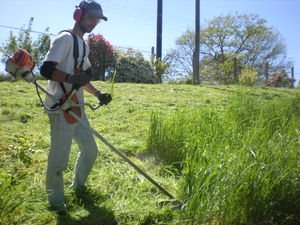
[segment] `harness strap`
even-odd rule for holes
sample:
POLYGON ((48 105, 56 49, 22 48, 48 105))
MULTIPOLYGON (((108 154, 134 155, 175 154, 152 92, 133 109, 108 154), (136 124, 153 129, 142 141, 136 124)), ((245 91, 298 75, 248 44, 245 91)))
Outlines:
POLYGON ((67 92, 65 87, 61 81, 60 83, 59 83, 63 91, 63 93, 66 93, 67 92))
MULTIPOLYGON (((79 51, 78 39, 75 33, 71 30, 64 30, 59 33, 63 32, 67 32, 71 34, 72 35, 74 44, 73 43, 74 49, 73 48, 74 65, 74 69, 76 69, 78 63, 79 51)), ((83 54, 80 65, 80 68, 82 68, 84 62, 84 58, 86 54, 86 44, 83 40, 83 54)))
POLYGON ((83 67, 84 59, 86 52, 86 45, 84 39, 83 41, 83 56, 81 61, 80 68, 82 68, 83 67))

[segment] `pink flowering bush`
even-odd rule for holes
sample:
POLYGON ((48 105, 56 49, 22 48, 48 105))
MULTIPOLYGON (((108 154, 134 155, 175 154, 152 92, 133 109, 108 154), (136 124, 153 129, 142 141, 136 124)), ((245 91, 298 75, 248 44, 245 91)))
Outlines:
POLYGON ((97 75, 98 75, 100 80, 105 80, 105 73, 113 69, 115 61, 115 52, 113 46, 101 35, 89 34, 87 42, 90 48, 90 52, 89 57, 92 67, 97 75))
POLYGON ((289 78, 284 70, 283 70, 276 72, 272 73, 272 77, 265 81, 267 86, 278 87, 290 87, 291 85, 295 80, 293 78, 289 78))

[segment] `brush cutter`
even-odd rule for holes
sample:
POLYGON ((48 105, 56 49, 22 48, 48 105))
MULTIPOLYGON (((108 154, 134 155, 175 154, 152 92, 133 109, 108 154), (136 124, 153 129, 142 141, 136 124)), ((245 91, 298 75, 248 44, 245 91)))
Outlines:
POLYGON ((117 149, 101 135, 89 125, 82 121, 80 117, 69 108, 74 107, 88 106, 92 110, 96 110, 102 105, 100 101, 98 105, 94 106, 88 103, 84 103, 78 104, 73 101, 72 97, 76 92, 78 88, 73 88, 70 94, 65 98, 64 102, 58 99, 47 91, 44 87, 37 82, 34 76, 32 71, 35 66, 34 60, 28 52, 20 48, 13 56, 6 61, 6 65, 5 70, 13 75, 16 80, 23 79, 34 84, 36 88, 39 97, 42 102, 38 89, 43 92, 57 103, 63 111, 71 115, 72 117, 89 130, 104 143, 114 152, 124 159, 128 163, 161 191, 171 199, 171 203, 175 206, 173 207, 179 209, 182 207, 182 203, 174 198, 175 197, 171 194, 139 167, 128 158, 127 156, 117 149))

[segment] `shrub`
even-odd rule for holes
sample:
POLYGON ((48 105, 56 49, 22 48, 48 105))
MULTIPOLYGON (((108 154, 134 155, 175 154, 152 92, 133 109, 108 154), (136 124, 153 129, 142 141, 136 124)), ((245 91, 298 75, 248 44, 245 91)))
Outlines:
POLYGON ((160 81, 159 77, 154 74, 154 71, 150 62, 144 59, 141 53, 132 49, 128 49, 124 51, 118 51, 116 55, 116 65, 115 63, 116 74, 115 81, 118 82, 122 82, 143 83, 159 83, 160 81))
MULTIPOLYGON (((160 80, 160 84, 162 82, 163 78, 167 71, 169 67, 169 62, 166 60, 162 60, 159 58, 153 63, 154 65, 153 64, 154 68, 155 74, 160 80)), ((153 59, 152 61, 154 61, 153 59)))
POLYGON ((241 71, 241 74, 239 78, 239 82, 241 85, 248 86, 252 86, 256 83, 258 79, 257 76, 257 71, 256 73, 255 69, 251 68, 246 68, 241 71))
POLYGON ((286 73, 285 70, 281 70, 281 71, 273 73, 271 78, 265 81, 267 86, 278 87, 290 87, 291 85, 295 80, 293 78, 289 78, 286 73))

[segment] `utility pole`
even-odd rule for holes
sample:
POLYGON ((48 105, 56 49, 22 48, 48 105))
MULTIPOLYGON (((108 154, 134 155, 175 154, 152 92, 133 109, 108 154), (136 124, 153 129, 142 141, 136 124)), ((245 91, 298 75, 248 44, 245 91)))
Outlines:
POLYGON ((234 57, 234 82, 237 83, 238 83, 238 74, 237 61, 237 57, 234 57))
POLYGON ((194 84, 200 84, 199 74, 199 70, 200 52, 200 0, 195 0, 195 9, 196 7, 195 14, 196 12, 195 21, 195 50, 193 56, 193 78, 194 84))
POLYGON ((151 48, 151 63, 154 64, 155 58, 155 52, 154 54, 155 49, 153 45, 151 48))
POLYGON ((156 59, 161 59, 162 55, 162 25, 163 7, 163 0, 158 0, 157 5, 157 32, 156 49, 156 59))
POLYGON ((295 83, 294 74, 294 67, 292 67, 291 70, 291 76, 292 80, 291 84, 291 88, 294 88, 294 81, 295 83))
POLYGON ((269 78, 268 74, 269 76, 269 64, 267 60, 265 63, 265 77, 267 81, 269 78))

